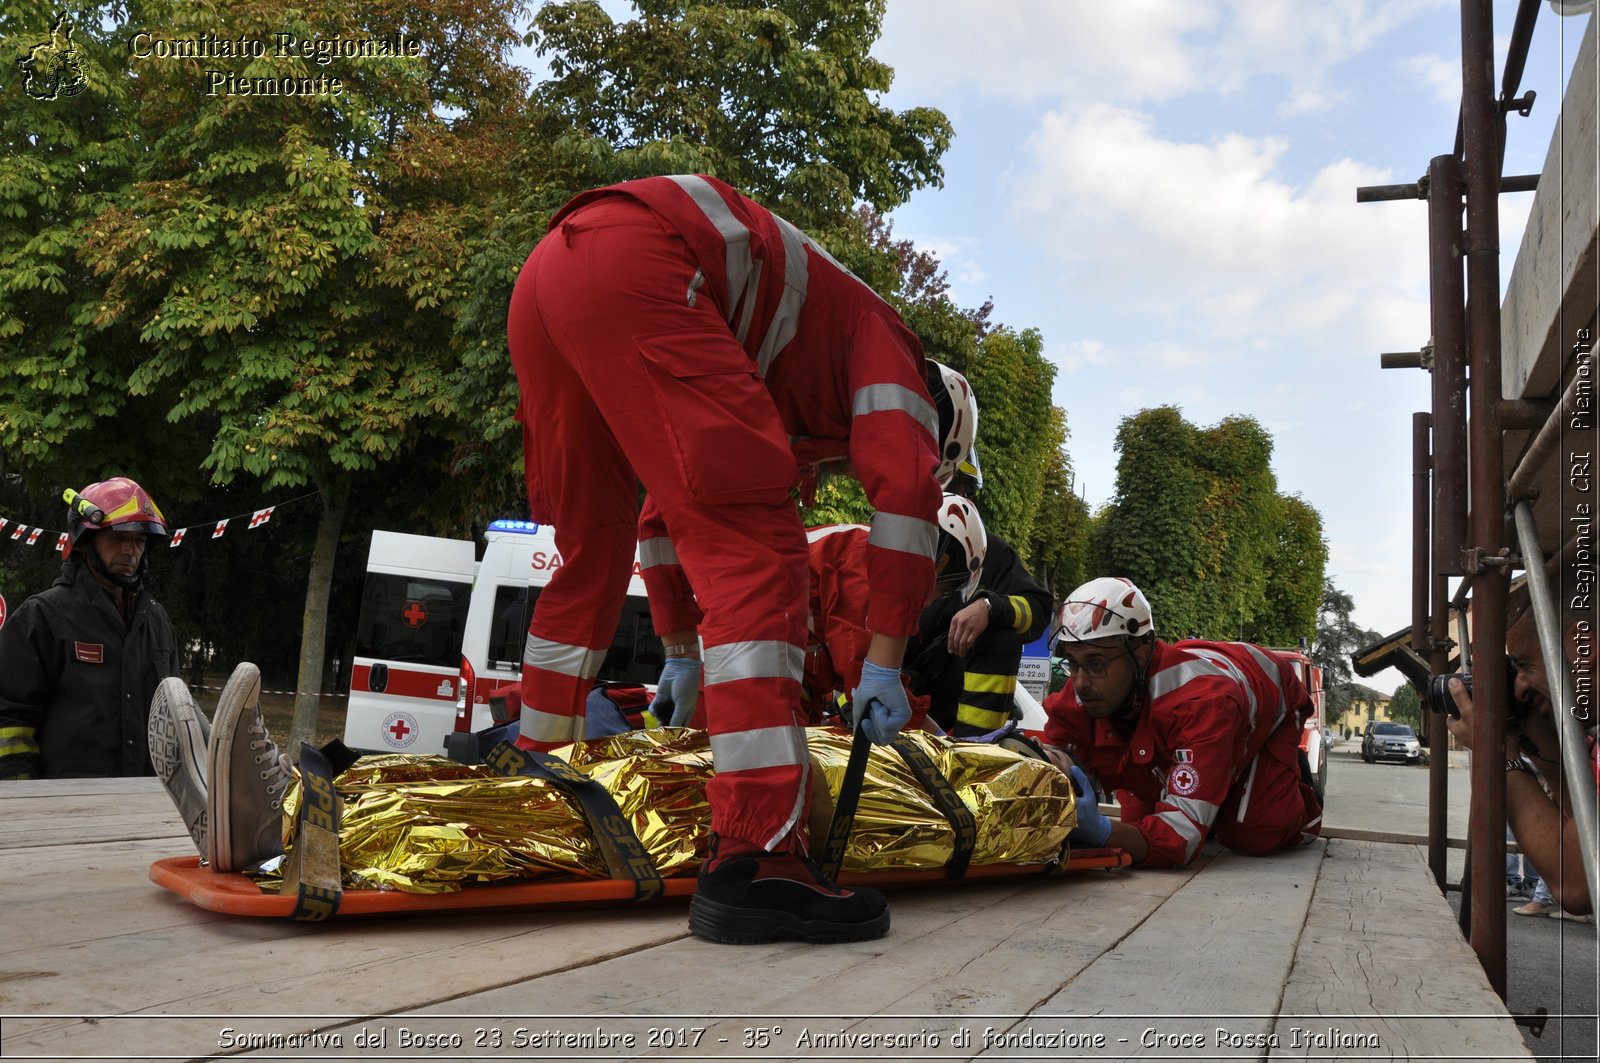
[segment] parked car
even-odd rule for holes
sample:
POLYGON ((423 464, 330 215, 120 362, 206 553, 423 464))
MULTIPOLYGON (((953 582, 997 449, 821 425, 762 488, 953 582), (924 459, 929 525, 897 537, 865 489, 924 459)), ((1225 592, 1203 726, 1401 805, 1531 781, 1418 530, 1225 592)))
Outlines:
POLYGON ((1408 724, 1380 721, 1369 721, 1366 726, 1362 739, 1361 754, 1363 761, 1370 763, 1380 760, 1391 759, 1402 760, 1409 764, 1427 763, 1427 755, 1415 731, 1408 724))

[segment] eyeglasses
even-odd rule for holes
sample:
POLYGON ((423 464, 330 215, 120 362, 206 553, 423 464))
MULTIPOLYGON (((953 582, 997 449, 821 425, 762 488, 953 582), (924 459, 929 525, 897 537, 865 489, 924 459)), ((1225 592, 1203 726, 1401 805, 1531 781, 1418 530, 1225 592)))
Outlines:
POLYGON ((1101 678, 1107 674, 1113 658, 1097 657, 1074 662, 1071 658, 1062 658, 1064 670, 1069 677, 1080 674, 1093 678, 1101 678))

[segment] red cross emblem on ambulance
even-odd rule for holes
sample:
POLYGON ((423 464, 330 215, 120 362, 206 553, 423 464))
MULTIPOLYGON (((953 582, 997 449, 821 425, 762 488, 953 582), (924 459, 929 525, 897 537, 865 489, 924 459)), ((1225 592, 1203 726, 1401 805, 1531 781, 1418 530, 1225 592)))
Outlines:
POLYGON ((413 600, 408 602, 400 614, 403 620, 409 627, 419 628, 427 621, 428 612, 425 606, 419 601, 413 600))

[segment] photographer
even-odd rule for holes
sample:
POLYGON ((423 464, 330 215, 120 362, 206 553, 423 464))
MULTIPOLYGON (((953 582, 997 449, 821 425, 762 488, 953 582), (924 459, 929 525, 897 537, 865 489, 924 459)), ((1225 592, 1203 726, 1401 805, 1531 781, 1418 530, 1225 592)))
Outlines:
MULTIPOLYGON (((1506 631, 1506 657, 1515 670, 1514 695, 1524 711, 1512 706, 1502 750, 1484 752, 1503 755, 1506 768, 1506 811, 1509 827, 1523 852, 1543 876, 1560 908, 1552 917, 1589 914, 1594 908, 1583 869, 1576 824, 1568 805, 1550 690, 1531 608, 1506 631), (1524 754, 1538 769, 1538 774, 1528 767, 1524 754)), ((1452 678, 1447 686, 1461 714, 1446 721, 1450 733, 1464 746, 1471 749, 1473 700, 1462 681, 1452 678)), ((1563 643, 1570 668, 1580 639, 1590 638, 1583 615, 1570 614, 1563 618, 1563 643)), ((1600 786, 1600 763, 1592 719, 1588 725, 1588 759, 1595 770, 1595 784, 1600 786)))

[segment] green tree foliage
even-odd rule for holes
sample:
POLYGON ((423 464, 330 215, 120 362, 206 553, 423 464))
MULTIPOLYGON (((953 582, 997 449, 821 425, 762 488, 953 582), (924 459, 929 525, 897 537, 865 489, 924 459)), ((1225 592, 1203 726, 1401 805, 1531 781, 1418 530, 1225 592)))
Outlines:
POLYGON ((1059 596, 1092 578, 1090 548, 1091 517, 1086 502, 1074 491, 1071 462, 1066 450, 1063 446, 1055 451, 1044 479, 1041 499, 1025 554, 1030 558, 1030 572, 1041 585, 1051 589, 1059 596))
POLYGON ((1273 441, 1252 418, 1231 417, 1208 429, 1195 428, 1173 406, 1144 410, 1119 425, 1117 487, 1112 503, 1097 517, 1091 537, 1102 574, 1124 575, 1140 585, 1157 609, 1159 629, 1171 637, 1200 636, 1290 645, 1313 632, 1316 601, 1305 592, 1310 579, 1320 590, 1326 558, 1318 514, 1301 499, 1280 496, 1270 465, 1273 441))
POLYGON ((878 100, 891 84, 892 70, 869 54, 881 30, 885 0, 635 0, 636 18, 615 23, 593 0, 543 5, 535 18, 535 39, 554 76, 537 87, 532 101, 536 140, 546 146, 539 168, 552 178, 570 180, 557 197, 595 185, 647 174, 705 172, 720 177, 819 237, 840 224, 860 202, 887 212, 905 201, 913 191, 942 178, 939 161, 953 134, 945 115, 928 107, 894 112, 878 100))
POLYGON ((1423 724, 1421 699, 1415 687, 1407 681, 1396 687, 1388 707, 1390 717, 1393 721, 1411 724, 1419 734, 1424 732, 1423 724))
MULTIPOLYGON (((323 501, 307 585, 299 691, 320 686, 327 594, 338 537, 358 479, 411 454, 422 436, 451 420, 453 308, 462 297, 466 240, 489 219, 490 196, 509 166, 509 114, 524 94, 525 76, 505 61, 516 36, 517 0, 458 0, 421 9, 328 2, 311 14, 259 0, 221 5, 156 0, 131 6, 106 5, 83 18, 107 36, 105 81, 118 85, 93 104, 109 113, 101 125, 125 139, 100 187, 48 203, 39 222, 62 235, 45 243, 8 238, 4 248, 43 278, 70 257, 75 285, 57 279, 0 299, 0 330, 16 331, 15 320, 50 322, 39 337, 28 333, 20 371, 0 382, 0 445, 45 462, 82 435, 97 436, 129 396, 150 401, 168 423, 199 422, 209 438, 197 464, 218 485, 246 475, 267 490, 315 485, 323 501), (401 33, 417 42, 420 58, 342 56, 326 66, 300 51, 234 59, 139 58, 129 43, 140 30, 165 39, 379 39, 401 33), (306 96, 231 92, 231 84, 339 77, 341 92, 306 96)), ((316 704, 297 705, 295 733, 309 733, 316 704)), ((197 472, 192 464, 148 479, 178 481, 197 472)), ((68 168, 96 169, 67 148, 68 168)))
POLYGON ((473 295, 462 310, 463 360, 456 391, 463 407, 473 409, 489 465, 520 462, 520 437, 513 419, 518 394, 506 352, 504 331, 510 292, 526 256, 542 236, 551 214, 571 196, 588 189, 643 176, 701 172, 719 177, 808 232, 885 295, 899 286, 899 261, 888 247, 877 247, 854 213, 860 206, 875 215, 901 205, 914 190, 942 181, 939 161, 953 134, 945 115, 928 107, 896 112, 879 103, 893 72, 868 54, 881 29, 883 0, 636 0, 632 18, 615 21, 593 0, 546 3, 537 10, 531 36, 553 76, 535 86, 528 102, 521 150, 512 162, 518 183, 498 204, 499 223, 470 252, 473 295))
POLYGON ((1256 638, 1267 644, 1279 646, 1296 645, 1302 637, 1309 641, 1315 637, 1317 612, 1322 598, 1322 586, 1328 555, 1320 514, 1299 495, 1280 496, 1280 504, 1271 551, 1266 559, 1267 591, 1264 607, 1254 620, 1256 638))
POLYGON ((1323 671, 1326 718, 1336 719, 1349 710, 1353 694, 1354 676, 1350 654, 1380 637, 1377 632, 1359 627, 1350 616, 1355 606, 1351 597, 1325 578, 1321 600, 1317 610, 1316 638, 1312 644, 1312 659, 1323 671))

